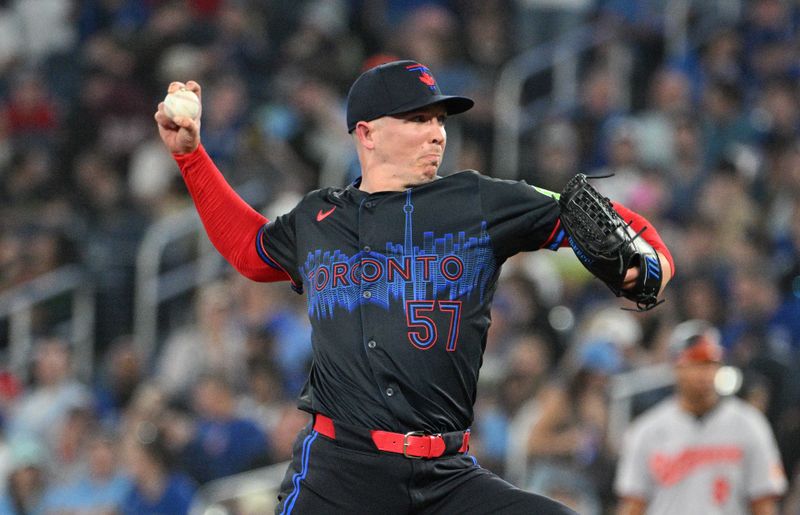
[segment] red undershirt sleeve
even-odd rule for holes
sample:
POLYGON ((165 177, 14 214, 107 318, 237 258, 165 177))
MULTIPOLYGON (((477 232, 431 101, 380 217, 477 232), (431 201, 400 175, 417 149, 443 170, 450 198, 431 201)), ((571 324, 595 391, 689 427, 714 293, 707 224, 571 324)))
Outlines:
POLYGON ((233 190, 201 145, 194 152, 186 154, 173 154, 210 240, 223 257, 241 274, 255 281, 266 282, 289 280, 288 274, 266 263, 258 254, 257 246, 261 228, 268 222, 266 218, 251 207, 233 190))
POLYGON ((655 250, 663 255, 667 259, 673 278, 675 274, 675 268, 673 259, 669 250, 652 224, 642 216, 632 211, 621 204, 612 201, 612 205, 615 210, 626 222, 630 223, 631 228, 637 233, 646 227, 647 229, 642 232, 640 237, 649 243, 655 250))

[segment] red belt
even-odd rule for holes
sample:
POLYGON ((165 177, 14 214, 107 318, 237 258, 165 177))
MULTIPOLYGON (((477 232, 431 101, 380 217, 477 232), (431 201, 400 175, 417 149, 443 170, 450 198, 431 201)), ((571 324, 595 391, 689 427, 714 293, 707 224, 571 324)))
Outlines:
MULTIPOLYGON (((446 445, 444 437, 440 434, 428 435, 423 432, 416 431, 403 434, 378 430, 370 430, 370 436, 377 449, 386 452, 401 454, 409 458, 436 458, 442 456, 446 451, 446 445)), ((335 440, 335 428, 333 420, 321 414, 315 414, 313 429, 324 436, 335 440)), ((457 453, 465 453, 469 447, 470 432, 468 430, 463 432, 462 444, 457 453)))

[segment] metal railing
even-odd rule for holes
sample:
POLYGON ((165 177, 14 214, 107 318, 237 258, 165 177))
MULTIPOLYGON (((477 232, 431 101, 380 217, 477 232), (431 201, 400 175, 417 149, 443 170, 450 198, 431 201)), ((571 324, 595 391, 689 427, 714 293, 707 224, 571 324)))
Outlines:
POLYGON ((134 333, 142 356, 147 363, 155 352, 158 341, 158 310, 161 303, 193 289, 207 280, 209 267, 207 263, 216 257, 206 247, 199 219, 193 207, 179 212, 171 215, 151 225, 142 239, 136 259, 136 275, 134 295, 134 333), (164 252, 171 243, 189 235, 198 235, 198 260, 206 265, 198 267, 196 262, 190 261, 162 274, 161 269, 164 252))
POLYGON ((259 469, 226 477, 207 483, 198 491, 193 500, 188 515, 222 515, 230 513, 272 513, 277 503, 277 497, 281 482, 290 462, 282 462, 259 469))
POLYGON ((664 38, 666 42, 666 56, 677 57, 683 55, 689 48, 690 43, 689 30, 689 20, 691 4, 691 0, 672 0, 666 3, 664 17, 664 38))
MULTIPOLYGON (((501 71, 495 87, 494 104, 494 136, 492 176, 512 179, 518 176, 520 157, 520 138, 523 132, 536 124, 543 114, 553 107, 568 108, 577 104, 579 77, 579 60, 581 55, 613 40, 615 34, 611 31, 598 31, 590 26, 581 26, 558 40, 532 48, 509 60, 501 71), (550 72, 552 78, 550 87, 543 96, 533 99, 526 105, 521 105, 525 84, 532 77, 550 72)), ((624 79, 630 72, 623 67, 614 74, 624 79)), ((621 80, 621 84, 629 88, 627 80, 621 80)), ((623 98, 630 97, 623 92, 623 98)))
MULTIPOLYGON (((630 101, 632 58, 629 50, 618 32, 585 24, 558 39, 525 51, 509 60, 502 69, 495 86, 494 105, 494 137, 492 163, 492 175, 502 178, 517 179, 520 160, 520 139, 524 132, 535 126, 542 116, 552 109, 567 109, 577 104, 579 91, 580 58, 583 54, 610 43, 614 45, 606 55, 607 64, 620 84, 620 107, 629 107, 630 101), (545 76, 549 71, 551 79, 550 88, 541 95, 522 105, 522 97, 526 82, 535 76, 545 76)), ((663 11, 658 14, 663 22, 665 53, 669 58, 678 58, 706 42, 717 26, 740 18, 743 9, 741 0, 672 0, 663 6, 663 11), (692 26, 692 16, 698 14, 697 7, 702 7, 696 27, 692 26)))
POLYGON ((663 38, 665 42, 665 55, 669 58, 681 58, 686 52, 696 49, 703 44, 721 27, 732 27, 743 18, 746 7, 744 0, 671 0, 663 4, 663 38))
POLYGON ((660 364, 641 368, 613 376, 611 380, 609 409, 608 414, 608 436, 609 440, 616 450, 621 443, 624 433, 632 418, 633 399, 636 395, 674 385, 674 373, 671 364, 660 364))
POLYGON ((8 368, 23 380, 27 378, 29 361, 34 337, 34 312, 36 308, 61 297, 69 297, 71 303, 68 320, 59 321, 68 324, 69 330, 68 336, 73 348, 73 363, 77 375, 83 379, 89 379, 93 371, 94 357, 95 317, 95 301, 93 285, 87 273, 79 265, 67 265, 33 279, 0 294, 0 320, 8 320, 8 368))
MULTIPOLYGON (((148 363, 156 352, 159 341, 159 307, 164 303, 219 278, 225 269, 225 261, 212 245, 203 228, 196 210, 193 206, 155 222, 149 227, 140 244, 136 260, 136 272, 134 296, 134 333, 143 359, 148 363), (197 249, 192 258, 168 271, 162 271, 165 252, 169 246, 187 237, 196 238, 197 249)), ((237 188, 239 195, 252 205, 262 203, 266 197, 266 192, 257 181, 251 181, 237 188)))

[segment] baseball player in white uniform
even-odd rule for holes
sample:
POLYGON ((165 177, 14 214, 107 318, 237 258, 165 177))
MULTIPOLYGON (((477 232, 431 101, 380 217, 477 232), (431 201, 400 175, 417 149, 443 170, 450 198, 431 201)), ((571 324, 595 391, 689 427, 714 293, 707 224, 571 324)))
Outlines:
POLYGON ((766 419, 756 408, 735 397, 720 397, 715 388, 714 378, 722 362, 723 350, 719 343, 719 331, 703 321, 693 320, 677 325, 670 343, 676 378, 676 391, 674 396, 663 401, 643 414, 631 425, 624 438, 614 488, 619 498, 618 515, 651 514, 656 515, 777 514, 777 501, 786 489, 787 483, 774 437, 766 419))

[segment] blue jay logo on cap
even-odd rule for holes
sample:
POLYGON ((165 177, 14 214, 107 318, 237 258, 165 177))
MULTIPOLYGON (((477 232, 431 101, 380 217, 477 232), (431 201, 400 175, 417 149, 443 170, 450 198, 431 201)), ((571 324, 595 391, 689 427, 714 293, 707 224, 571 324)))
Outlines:
POLYGON ((411 72, 416 71, 420 72, 418 79, 423 83, 429 87, 432 91, 436 91, 436 82, 434 78, 430 73, 430 69, 425 66, 420 64, 414 64, 412 65, 406 66, 406 69, 411 72))

